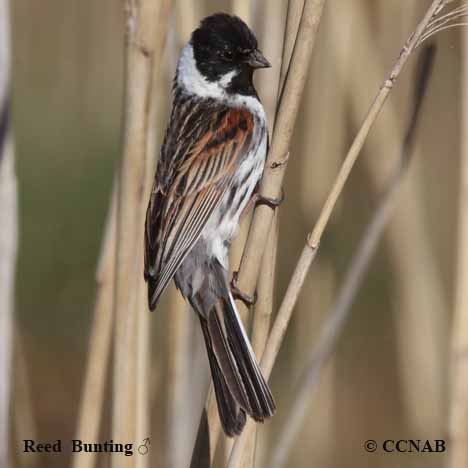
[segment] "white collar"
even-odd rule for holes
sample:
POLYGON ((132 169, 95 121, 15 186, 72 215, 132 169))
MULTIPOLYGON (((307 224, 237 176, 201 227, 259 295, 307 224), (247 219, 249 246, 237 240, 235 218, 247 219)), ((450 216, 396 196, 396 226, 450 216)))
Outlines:
POLYGON ((199 71, 196 64, 191 43, 189 42, 183 49, 177 67, 177 84, 187 93, 196 95, 201 98, 211 98, 219 100, 233 107, 243 107, 262 118, 265 118, 265 113, 262 105, 255 96, 248 96, 237 94, 229 94, 225 91, 235 74, 235 71, 230 72, 224 76, 218 81, 212 82, 208 81, 199 71))

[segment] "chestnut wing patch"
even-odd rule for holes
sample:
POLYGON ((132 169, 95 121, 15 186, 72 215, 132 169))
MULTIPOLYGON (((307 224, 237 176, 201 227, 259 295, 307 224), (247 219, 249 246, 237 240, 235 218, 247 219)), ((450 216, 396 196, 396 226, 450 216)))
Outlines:
MULTIPOLYGON (((153 310, 162 292, 200 236, 210 216, 219 204, 231 184, 237 168, 248 152, 251 145, 254 123, 252 114, 246 110, 222 108, 214 112, 207 113, 205 125, 200 126, 195 137, 191 128, 185 128, 182 134, 191 136, 190 140, 180 139, 173 154, 161 154, 166 163, 159 166, 156 181, 160 180, 171 181, 162 190, 156 182, 147 211, 145 234, 145 278, 148 282, 150 308, 153 310), (168 164, 166 158, 170 158, 178 164, 168 164), (159 175, 160 167, 169 173, 159 175)), ((166 139, 175 135, 167 135, 166 139)), ((172 131, 169 127, 168 134, 172 131)))

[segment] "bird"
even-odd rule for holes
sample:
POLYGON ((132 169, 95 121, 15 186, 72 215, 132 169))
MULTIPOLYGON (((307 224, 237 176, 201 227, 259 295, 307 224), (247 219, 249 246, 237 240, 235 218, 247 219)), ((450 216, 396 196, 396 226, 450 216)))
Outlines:
POLYGON ((236 307, 234 289, 229 280, 229 247, 236 234, 240 219, 255 202, 266 159, 269 136, 265 111, 253 83, 253 74, 256 69, 272 67, 259 48, 255 35, 242 19, 225 13, 215 13, 203 19, 182 50, 177 65, 172 91, 172 108, 157 167, 146 215, 144 242, 144 277, 147 283, 149 309, 154 310, 166 286, 174 278, 176 286, 198 315, 205 342, 221 424, 226 434, 233 437, 241 433, 249 416, 259 423, 274 415, 276 407, 271 391, 263 376, 236 307))

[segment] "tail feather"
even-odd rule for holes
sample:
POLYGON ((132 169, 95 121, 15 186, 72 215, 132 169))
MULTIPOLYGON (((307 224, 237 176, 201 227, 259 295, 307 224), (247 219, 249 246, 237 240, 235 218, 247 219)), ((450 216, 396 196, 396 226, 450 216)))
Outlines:
POLYGON ((211 337, 206 320, 200 315, 200 321, 206 344, 209 361, 220 418, 221 423, 226 434, 231 437, 238 435, 242 432, 246 422, 246 413, 237 403, 229 389, 212 347, 211 337))
POLYGON ((245 413, 249 414, 255 420, 261 422, 274 414, 275 404, 269 388, 262 375, 254 353, 237 312, 234 301, 228 289, 225 297, 221 297, 217 303, 208 314, 200 314, 200 320, 206 344, 218 407, 221 421, 226 434, 231 436, 240 434, 245 424, 245 413))
POLYGON ((231 346, 229 344, 229 337, 223 329, 222 324, 216 312, 213 310, 207 322, 213 351, 218 365, 222 372, 226 384, 235 400, 249 413, 252 411, 243 381, 242 377, 239 373, 236 357, 233 355, 231 346))
POLYGON ((240 356, 237 360, 238 366, 243 378, 250 404, 254 410, 249 414, 256 420, 262 422, 266 418, 271 417, 274 413, 276 408, 272 395, 268 386, 263 377, 250 343, 238 314, 231 294, 229 298, 225 303, 224 318, 233 355, 240 356))

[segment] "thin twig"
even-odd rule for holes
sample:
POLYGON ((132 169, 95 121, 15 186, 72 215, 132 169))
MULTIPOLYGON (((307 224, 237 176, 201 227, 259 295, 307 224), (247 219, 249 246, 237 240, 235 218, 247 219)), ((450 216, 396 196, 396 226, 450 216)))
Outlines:
MULTIPOLYGON (((410 175, 402 188, 404 203, 398 204, 391 222, 385 231, 386 245, 389 251, 390 268, 394 271, 395 285, 395 301, 389 306, 394 309, 397 331, 395 335, 398 361, 397 371, 401 387, 403 405, 407 422, 412 431, 419 434, 429 434, 441 428, 445 417, 443 405, 444 380, 441 376, 446 366, 447 339, 448 333, 445 313, 440 312, 449 310, 439 262, 435 259, 431 233, 424 215, 427 198, 423 191, 424 175, 422 159, 416 158, 410 175), (422 411, 420 403, 421 391, 425 394, 424 402, 429 411, 422 411)), ((374 39, 375 33, 370 22, 366 17, 366 10, 360 2, 351 3, 345 2, 339 12, 338 24, 347 20, 355 30, 354 41, 360 44, 360 54, 353 54, 354 46, 340 36, 342 30, 332 23, 332 48, 338 53, 352 59, 338 64, 338 78, 345 88, 353 122, 359 124, 366 107, 365 103, 369 98, 369 90, 376 86, 386 71, 380 54, 381 46, 374 39), (364 67, 367 73, 353 73, 364 67)), ((404 136, 400 110, 396 107, 397 99, 391 99, 386 103, 386 107, 365 143, 369 157, 363 157, 361 163, 368 174, 371 191, 377 196, 386 185, 394 164, 394 149, 398 148, 404 136), (379 155, 378 159, 370 155, 379 155)), ((383 21, 388 21, 389 10, 380 12, 383 21)), ((388 43, 392 43, 392 33, 387 36, 388 43)), ((413 13, 409 17, 418 18, 420 12, 416 17, 413 13)))
MULTIPOLYGON (((434 0, 414 32, 407 41, 389 75, 385 80, 372 104, 362 125, 345 159, 340 171, 312 232, 308 237, 295 269, 272 329, 261 364, 262 370, 267 378, 270 375, 289 323, 291 315, 309 269, 316 255, 321 238, 337 200, 356 160, 363 146, 368 134, 396 81, 408 59, 435 13, 440 12, 441 6, 445 5, 445 0, 434 0)), ((250 436, 253 424, 249 420, 243 433, 234 446, 230 459, 228 467, 233 468, 237 467, 246 440, 250 436)))
POLYGON ((366 138, 395 82, 402 70, 409 56, 414 49, 418 39, 423 32, 426 25, 440 6, 443 0, 435 0, 403 49, 389 76, 384 82, 372 104, 366 117, 347 155, 333 187, 314 228, 307 240, 282 303, 269 338, 267 348, 262 363, 262 367, 267 375, 270 373, 283 338, 285 331, 308 269, 314 259, 319 246, 320 239, 330 217, 334 206, 341 192, 366 138))
POLYGON ((432 30, 435 27, 440 27, 445 25, 451 21, 457 20, 461 17, 465 17, 468 10, 468 5, 463 5, 447 13, 434 19, 434 20, 429 23, 427 30, 428 31, 432 30))
POLYGON ((418 43, 418 47, 420 45, 432 36, 442 31, 456 27, 466 26, 468 23, 464 22, 459 22, 459 20, 468 16, 468 5, 465 4, 441 16, 436 17, 434 20, 429 23, 427 28, 425 32, 421 37, 418 43))
POLYGON ((323 369, 335 350, 337 342, 350 315, 352 306, 374 255, 383 232, 390 219, 397 201, 400 187, 408 168, 415 136, 415 132, 433 63, 435 47, 429 46, 423 50, 415 81, 413 109, 406 134, 403 142, 399 164, 393 174, 385 191, 382 195, 371 220, 366 228, 361 241, 351 261, 341 288, 338 293, 336 302, 332 309, 317 341, 312 348, 305 369, 302 373, 298 383, 293 405, 276 443, 270 461, 267 465, 272 468, 279 468, 285 465, 286 460, 304 420, 313 392, 317 389, 323 369))
POLYGON ((417 27, 414 33, 410 36, 390 74, 383 84, 372 105, 348 153, 328 198, 324 206, 316 224, 308 240, 308 244, 312 250, 318 249, 321 237, 328 222, 334 207, 355 162, 358 157, 370 130, 385 102, 407 60, 419 42, 420 37, 424 34, 428 23, 433 18, 435 13, 445 1, 442 0, 435 0, 428 10, 424 18, 417 27))

